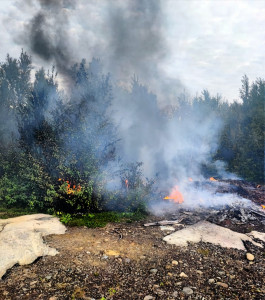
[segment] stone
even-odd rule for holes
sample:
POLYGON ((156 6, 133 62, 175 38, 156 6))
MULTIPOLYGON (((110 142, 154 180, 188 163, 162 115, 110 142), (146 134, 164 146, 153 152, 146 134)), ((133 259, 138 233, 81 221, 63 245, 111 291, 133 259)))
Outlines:
POLYGON ((182 285, 182 281, 178 282, 177 281, 175 285, 178 286, 182 285))
POLYGON ((187 278, 189 276, 183 272, 181 272, 179 276, 185 278, 187 278))
POLYGON ((175 231, 175 228, 172 226, 160 226, 160 229, 163 231, 175 231))
POLYGON ((178 265, 179 264, 178 261, 174 260, 172 262, 173 265, 178 265))
POLYGON ((254 260, 254 255, 250 253, 247 253, 246 256, 247 260, 252 261, 254 260))
POLYGON ((44 243, 42 237, 52 234, 65 234, 66 228, 59 220, 59 219, 47 214, 32 214, 34 215, 29 215, 0 220, 0 226, 2 230, 0 233, 0 279, 4 275, 7 270, 16 264, 23 265, 29 264, 35 261, 39 257, 49 255, 54 256, 59 252, 54 248, 50 247, 44 243))
POLYGON ((218 271, 218 274, 222 276, 226 274, 224 271, 218 271))
POLYGON ((174 297, 178 297, 178 293, 179 295, 178 291, 174 291, 172 295, 174 297))
POLYGON ((117 251, 113 250, 106 250, 105 253, 107 256, 118 256, 121 254, 117 251))
POLYGON ((195 243, 203 242, 207 243, 211 243, 217 245, 227 248, 233 248, 241 250, 246 250, 243 241, 248 241, 255 245, 259 247, 264 247, 259 243, 255 242, 252 238, 245 234, 236 232, 218 225, 205 221, 201 221, 197 223, 180 230, 164 237, 163 240, 169 244, 173 244, 179 246, 184 247, 188 246, 188 242, 195 243))
POLYGON ((221 286, 225 288, 228 288, 228 284, 221 282, 217 282, 216 285, 221 286))
POLYGON ((182 290, 185 295, 192 295, 193 294, 193 290, 192 289, 188 287, 184 287, 183 290, 182 290))
POLYGON ((154 299, 154 297, 150 295, 148 295, 144 297, 144 300, 150 300, 154 299))
POLYGON ((215 282, 215 279, 210 279, 207 281, 211 284, 215 282))
POLYGON ((151 268, 149 272, 153 274, 155 274, 159 271, 157 269, 153 268, 152 270, 151 268))
POLYGON ((200 275, 204 274, 203 273, 201 270, 196 270, 196 272, 200 275))

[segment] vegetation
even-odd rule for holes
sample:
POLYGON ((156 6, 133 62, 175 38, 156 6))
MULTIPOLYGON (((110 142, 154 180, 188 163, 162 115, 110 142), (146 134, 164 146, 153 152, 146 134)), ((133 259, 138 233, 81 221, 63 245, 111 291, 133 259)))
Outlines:
MULTIPOLYGON (((62 222, 71 225, 100 226, 109 221, 131 220, 140 212, 144 212, 146 204, 155 193, 154 185, 155 181, 143 178, 141 162, 127 163, 117 156, 116 148, 119 137, 109 114, 113 99, 113 89, 109 75, 103 75, 99 60, 94 59, 87 65, 85 59, 71 68, 68 75, 70 90, 67 94, 59 90, 56 71, 47 72, 43 69, 37 70, 33 82, 31 78, 33 69, 30 56, 22 51, 18 60, 9 56, 0 66, 0 207, 52 213, 59 212, 62 222), (110 178, 118 178, 121 186, 110 189, 106 187, 110 178), (119 166, 119 171, 108 167, 114 160, 119 166), (113 210, 129 214, 106 213, 113 210)), ((224 126, 217 145, 212 154, 214 160, 222 160, 226 162, 229 170, 248 180, 264 183, 264 121, 265 81, 259 78, 251 85, 244 75, 240 92, 241 102, 228 103, 221 101, 220 97, 211 97, 207 91, 203 91, 202 95, 191 100, 179 97, 177 107, 173 113, 178 121, 177 126, 185 119, 193 118, 199 124, 207 115, 222 121, 224 126)), ((147 93, 145 88, 136 81, 133 81, 133 92, 147 95, 148 101, 153 103, 154 96, 147 93)), ((202 164, 202 170, 209 172, 211 166, 202 164)), ((153 108, 157 118, 161 114, 157 106, 153 108)))

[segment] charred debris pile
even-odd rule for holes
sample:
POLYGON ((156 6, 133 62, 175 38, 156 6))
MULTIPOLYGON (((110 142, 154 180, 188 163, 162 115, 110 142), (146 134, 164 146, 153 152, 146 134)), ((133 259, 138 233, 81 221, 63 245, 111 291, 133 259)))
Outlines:
MULTIPOLYGON (((243 77, 240 95, 241 101, 230 104, 222 100, 220 96, 212 97, 206 89, 199 97, 191 98, 184 94, 176 95, 175 103, 165 104, 160 100, 134 77, 130 90, 114 85, 110 74, 104 74, 100 61, 94 58, 89 64, 84 60, 72 66, 64 72, 64 90, 59 85, 56 70, 47 72, 43 69, 33 70, 31 57, 23 51, 17 60, 9 56, 0 66, 0 207, 20 207, 39 211, 83 214, 107 210, 126 211, 148 210, 151 202, 158 199, 164 204, 166 199, 161 199, 161 190, 165 191, 163 197, 170 197, 171 192, 178 193, 174 188, 175 184, 195 174, 205 178, 222 174, 222 178, 226 178, 227 171, 236 172, 238 176, 257 183, 252 185, 246 181, 234 180, 222 180, 217 188, 218 193, 235 193, 244 198, 250 199, 258 205, 264 205, 264 109, 265 81, 258 78, 251 86, 247 77, 243 77)), ((253 212, 249 214, 239 209, 233 211, 235 219, 264 217, 253 212)), ((220 213, 216 213, 208 218, 217 218, 220 213)), ((196 219, 198 213, 193 212, 193 218, 196 219)), ((221 215, 226 215, 225 209, 221 215)))

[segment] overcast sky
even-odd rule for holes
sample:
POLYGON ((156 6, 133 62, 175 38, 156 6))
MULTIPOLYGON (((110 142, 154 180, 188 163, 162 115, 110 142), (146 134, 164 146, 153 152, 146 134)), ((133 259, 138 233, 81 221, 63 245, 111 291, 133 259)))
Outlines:
POLYGON ((43 5, 53 1, 49 0, 0 0, 0 61, 4 60, 7 53, 17 58, 22 48, 32 54, 35 66, 54 64, 54 56, 44 57, 34 50, 29 35, 34 30, 33 21, 37 14, 44 11, 46 22, 52 45, 57 45, 52 49, 58 49, 58 34, 61 35, 60 42, 67 51, 67 57, 71 63, 84 57, 89 61, 93 56, 100 57, 106 66, 124 80, 128 82, 134 73, 155 92, 162 94, 164 89, 176 84, 175 92, 185 88, 192 94, 200 93, 202 89, 207 88, 213 94, 220 94, 230 101, 237 98, 242 76, 246 74, 252 81, 259 77, 265 78, 265 1, 254 0, 246 1, 213 0, 209 1, 198 0, 194 1, 164 0, 135 1, 117 0, 52 0, 59 4, 55 7, 43 5), (163 86, 156 90, 159 77, 159 82, 163 81, 163 86))

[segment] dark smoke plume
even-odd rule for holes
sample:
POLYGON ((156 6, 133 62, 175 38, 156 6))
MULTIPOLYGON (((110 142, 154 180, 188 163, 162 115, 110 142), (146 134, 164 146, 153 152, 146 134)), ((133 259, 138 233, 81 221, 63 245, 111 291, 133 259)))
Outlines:
POLYGON ((74 5, 69 2, 71 1, 51 0, 39 0, 40 5, 40 9, 35 16, 34 16, 26 27, 26 33, 31 51, 45 61, 53 63, 62 75, 68 75, 70 66, 73 58, 71 54, 70 46, 70 41, 68 33, 68 20, 67 9, 74 9, 74 5))

